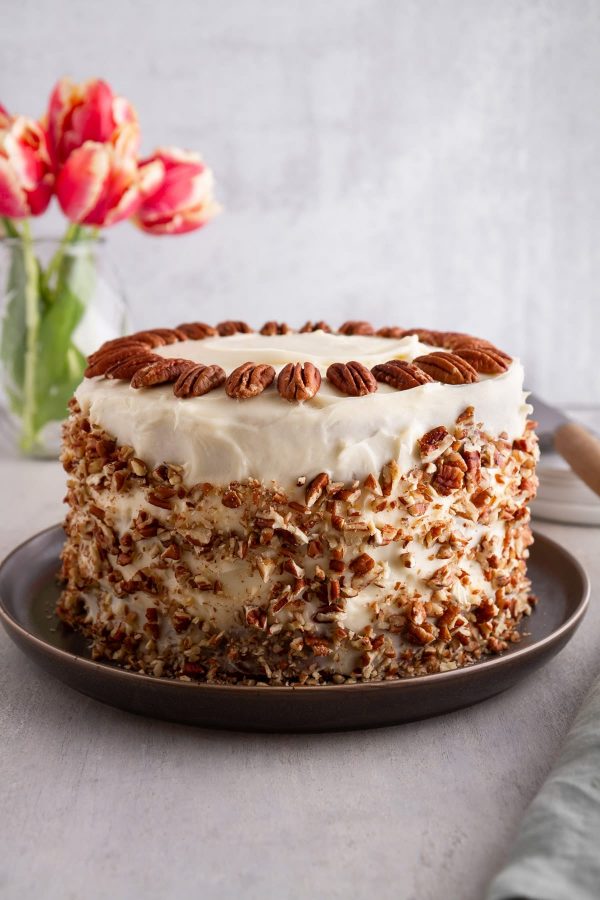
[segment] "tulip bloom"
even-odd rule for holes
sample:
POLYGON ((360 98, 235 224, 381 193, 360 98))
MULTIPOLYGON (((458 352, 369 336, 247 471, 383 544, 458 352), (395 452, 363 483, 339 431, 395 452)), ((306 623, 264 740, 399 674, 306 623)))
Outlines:
POLYGON ((98 143, 116 143, 125 125, 130 139, 129 150, 135 155, 139 145, 139 128, 134 108, 125 98, 115 95, 107 83, 97 78, 77 85, 67 78, 63 78, 57 84, 51 94, 48 111, 48 129, 50 149, 55 166, 61 167, 73 152, 89 140, 98 143))
POLYGON ((134 217, 134 221, 142 230, 154 234, 180 234, 198 229, 208 222, 220 210, 213 197, 213 175, 198 155, 174 148, 161 148, 143 164, 156 164, 160 166, 163 174, 159 186, 151 192, 146 191, 142 203, 134 217))
POLYGON ((51 199, 54 179, 45 131, 37 121, 21 116, 10 116, 0 105, 0 215, 17 219, 40 214, 45 211, 51 199))
MULTIPOLYGON (((139 207, 144 193, 153 191, 160 183, 162 176, 161 166, 154 162, 139 165, 129 153, 122 151, 119 145, 88 141, 72 152, 58 174, 56 185, 57 198, 64 213, 72 222, 99 227, 107 227, 130 217, 139 207)), ((128 138, 125 134, 125 147, 128 138)))

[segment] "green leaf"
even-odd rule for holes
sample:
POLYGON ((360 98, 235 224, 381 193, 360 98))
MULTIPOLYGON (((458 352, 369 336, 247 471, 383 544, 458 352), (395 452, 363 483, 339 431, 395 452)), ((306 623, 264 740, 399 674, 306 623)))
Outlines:
POLYGON ((73 343, 73 335, 84 314, 95 286, 96 270, 92 248, 85 244, 73 255, 66 255, 61 262, 55 291, 47 298, 45 311, 41 319, 38 342, 38 363, 36 375, 36 411, 35 424, 38 431, 48 422, 64 418, 67 412, 67 404, 82 378, 86 363, 85 358, 73 343))

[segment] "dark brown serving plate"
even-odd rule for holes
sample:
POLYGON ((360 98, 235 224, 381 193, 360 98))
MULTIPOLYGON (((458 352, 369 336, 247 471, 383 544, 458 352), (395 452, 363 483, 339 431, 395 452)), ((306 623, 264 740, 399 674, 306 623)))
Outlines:
POLYGON ((73 688, 100 701, 139 714, 200 726, 255 731, 322 731, 391 725, 436 715, 469 706, 509 688, 554 656, 571 638, 585 614, 589 598, 589 581, 581 565, 562 547, 539 533, 532 548, 529 570, 540 605, 522 627, 526 636, 504 653, 460 670, 382 683, 312 687, 224 686, 190 683, 141 675, 109 664, 92 661, 85 640, 63 628, 52 613, 59 592, 55 580, 64 534, 58 525, 36 535, 12 552, 0 567, 0 618, 11 639, 42 668, 73 688))

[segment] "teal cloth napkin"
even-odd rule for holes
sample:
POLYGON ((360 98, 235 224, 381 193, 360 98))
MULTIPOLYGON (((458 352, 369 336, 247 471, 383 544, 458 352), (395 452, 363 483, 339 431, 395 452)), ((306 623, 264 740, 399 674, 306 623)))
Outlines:
POLYGON ((486 900, 574 900, 598 900, 600 896, 600 677, 587 696, 570 731, 558 762, 528 809, 506 866, 498 873, 490 885, 486 900))

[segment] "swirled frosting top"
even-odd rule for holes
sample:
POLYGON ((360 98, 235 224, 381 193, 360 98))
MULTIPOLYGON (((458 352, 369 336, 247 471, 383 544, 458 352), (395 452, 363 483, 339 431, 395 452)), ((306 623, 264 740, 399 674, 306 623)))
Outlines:
POLYGON ((377 392, 359 397, 343 395, 324 378, 330 363, 356 360, 368 367, 396 358, 409 361, 433 350, 413 335, 398 339, 317 332, 266 336, 254 333, 185 341, 156 348, 153 352, 164 357, 181 357, 208 364, 218 364, 228 373, 246 361, 270 363, 277 372, 288 362, 311 362, 319 368, 324 379, 317 396, 303 404, 285 402, 273 386, 254 399, 232 400, 221 388, 198 398, 176 399, 171 385, 137 391, 126 382, 101 378, 85 379, 76 391, 76 400, 92 422, 114 436, 122 444, 132 445, 137 456, 154 466, 166 461, 182 465, 187 483, 205 481, 222 484, 251 477, 289 487, 300 476, 326 471, 332 479, 345 481, 378 474, 385 463, 395 458, 404 472, 416 463, 415 441, 436 425, 452 426, 468 405, 475 408, 475 422, 481 422, 488 433, 495 436, 505 432, 510 439, 522 434, 528 412, 521 364, 514 359, 505 373, 470 384, 451 385, 432 382, 403 392, 379 383, 377 392))

